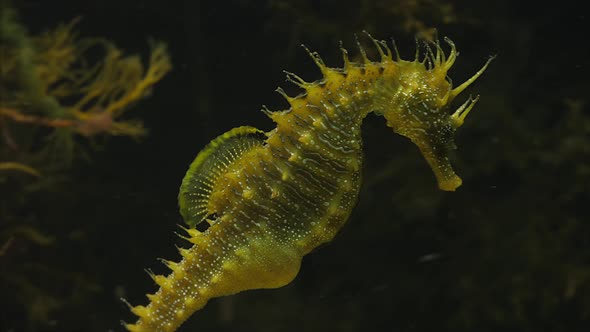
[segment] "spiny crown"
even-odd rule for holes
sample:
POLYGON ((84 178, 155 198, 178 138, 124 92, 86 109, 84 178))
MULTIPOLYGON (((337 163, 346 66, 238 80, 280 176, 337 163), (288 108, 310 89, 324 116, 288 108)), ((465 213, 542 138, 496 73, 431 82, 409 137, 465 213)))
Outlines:
MULTIPOLYGON (((305 45, 301 45, 313 60, 320 70, 323 76, 320 80, 308 82, 292 72, 284 71, 286 75, 286 80, 304 89, 305 94, 295 97, 288 96, 280 86, 276 91, 285 97, 289 103, 295 102, 302 97, 325 90, 337 90, 344 82, 361 81, 379 76, 386 77, 392 77, 410 90, 405 92, 416 92, 416 94, 428 94, 428 101, 432 103, 431 108, 443 109, 453 101, 455 97, 468 87, 484 72, 492 58, 470 79, 453 89, 447 74, 457 58, 457 53, 454 43, 448 38, 443 38, 452 49, 447 56, 436 38, 434 41, 424 40, 424 47, 425 51, 422 60, 418 39, 415 40, 417 45, 414 61, 402 60, 394 41, 392 41, 393 53, 385 41, 376 39, 366 31, 364 32, 374 45, 380 57, 379 62, 374 62, 368 58, 366 51, 357 38, 356 40, 363 63, 357 63, 350 60, 347 49, 340 46, 344 63, 342 68, 331 68, 327 66, 317 52, 310 51, 305 45), (428 87, 428 91, 419 91, 417 83, 421 83, 422 87, 428 87), (410 87, 414 83, 414 90, 410 87)), ((455 128, 461 126, 472 106, 466 105, 451 116, 455 128)), ((467 104, 473 104, 471 99, 467 104)))

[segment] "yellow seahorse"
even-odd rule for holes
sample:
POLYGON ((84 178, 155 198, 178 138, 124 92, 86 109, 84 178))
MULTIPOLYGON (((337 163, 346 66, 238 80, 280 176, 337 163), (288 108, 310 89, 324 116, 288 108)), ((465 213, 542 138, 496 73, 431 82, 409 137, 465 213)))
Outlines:
POLYGON ((400 59, 396 47, 393 54, 385 42, 377 40, 368 35, 382 58, 379 62, 369 61, 364 49, 359 45, 363 63, 351 62, 343 47, 344 68, 328 68, 317 53, 308 51, 324 76, 319 82, 307 83, 293 73, 287 73, 287 78, 305 90, 304 94, 292 98, 279 89, 291 106, 288 110, 275 112, 263 110, 278 126, 267 133, 252 127, 236 127, 215 139, 194 159, 182 183, 179 195, 180 212, 188 225, 188 240, 194 245, 189 249, 179 249, 182 259, 179 263, 164 261, 172 272, 167 276, 151 275, 160 288, 155 294, 148 294, 150 305, 131 307, 132 312, 139 317, 136 323, 124 325, 130 331, 174 331, 190 316, 205 305, 209 299, 252 289, 281 287, 292 281, 299 271, 302 257, 321 244, 330 241, 347 221, 359 194, 362 157, 361 123, 368 113, 375 112, 385 117, 387 125, 416 144, 433 171, 441 190, 453 191, 461 185, 461 180, 454 172, 448 158, 448 151, 455 148, 453 136, 478 99, 469 98, 453 113, 448 112, 449 104, 484 72, 492 58, 467 81, 453 88, 446 74, 455 62, 457 54, 454 44, 447 38, 451 53, 446 55, 438 42, 427 43, 424 58, 407 61, 400 59))

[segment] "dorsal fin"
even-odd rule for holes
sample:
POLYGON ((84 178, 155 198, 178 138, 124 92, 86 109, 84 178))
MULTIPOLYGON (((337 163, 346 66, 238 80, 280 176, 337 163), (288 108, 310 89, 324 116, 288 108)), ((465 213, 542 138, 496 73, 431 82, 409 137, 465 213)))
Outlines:
POLYGON ((180 212, 184 220, 190 227, 194 227, 208 216, 209 213, 207 209, 209 200, 213 187, 217 181, 218 177, 224 173, 233 162, 252 149, 263 145, 264 132, 253 127, 245 126, 241 126, 233 129, 219 136, 210 142, 196 157, 190 166, 181 184, 178 197, 180 212))

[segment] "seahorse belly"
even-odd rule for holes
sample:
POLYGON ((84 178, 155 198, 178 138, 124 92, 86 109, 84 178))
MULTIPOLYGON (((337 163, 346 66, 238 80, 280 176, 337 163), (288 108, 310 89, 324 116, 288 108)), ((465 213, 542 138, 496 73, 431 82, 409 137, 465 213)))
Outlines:
POLYGON ((125 325, 131 331, 153 332, 158 331, 173 331, 193 313, 203 307, 211 298, 234 294, 245 289, 280 287, 290 282, 298 272, 301 259, 300 252, 281 245, 266 234, 256 231, 245 223, 239 227, 225 227, 221 223, 211 226, 208 231, 210 236, 198 235, 191 239, 196 244, 191 248, 180 251, 184 259, 179 263, 168 263, 173 272, 168 277, 156 276, 155 280, 160 287, 159 292, 148 296, 151 302, 147 307, 137 306, 131 309, 139 318, 136 324, 125 325))

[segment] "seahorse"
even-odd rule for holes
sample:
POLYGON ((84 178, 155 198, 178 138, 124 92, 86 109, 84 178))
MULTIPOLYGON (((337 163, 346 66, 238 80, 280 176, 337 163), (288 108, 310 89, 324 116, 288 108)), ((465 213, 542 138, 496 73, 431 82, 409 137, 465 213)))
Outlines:
POLYGON ((172 272, 167 276, 150 274, 160 289, 154 294, 148 294, 149 305, 129 307, 138 318, 135 324, 124 324, 129 331, 174 331, 193 313, 205 306, 209 299, 234 294, 245 290, 281 287, 291 282, 298 273, 303 257, 318 246, 332 240, 346 222, 357 200, 361 181, 362 152, 361 123, 370 112, 382 115, 393 131, 408 138, 417 146, 432 169, 440 190, 453 191, 463 183, 452 167, 447 153, 455 147, 454 134, 479 99, 470 97, 452 113, 449 104, 485 71, 492 57, 468 80, 454 88, 447 74, 457 58, 456 46, 446 37, 450 50, 447 55, 438 41, 425 42, 424 53, 417 47, 415 60, 402 60, 396 48, 367 34, 380 56, 380 61, 371 61, 357 39, 362 64, 349 60, 348 51, 340 46, 344 62, 343 68, 328 68, 318 54, 304 47, 322 73, 322 80, 307 82, 291 72, 286 72, 287 79, 305 91, 293 98, 278 87, 278 92, 285 97, 290 106, 287 110, 271 112, 265 106, 263 110, 276 124, 276 128, 268 132, 247 126, 235 128, 216 138, 200 152, 190 166, 181 184, 179 195, 180 212, 188 226, 186 237, 193 247, 180 249, 181 262, 163 261, 172 272))

